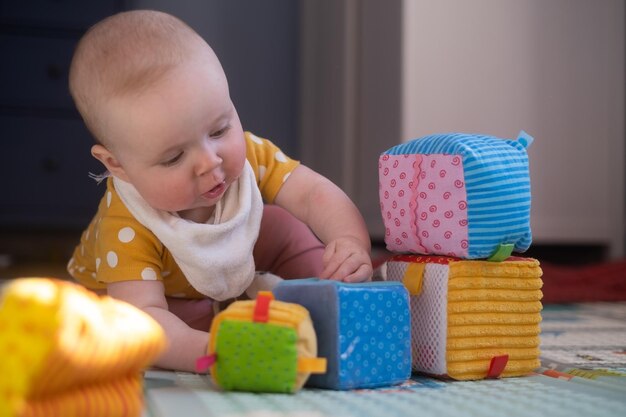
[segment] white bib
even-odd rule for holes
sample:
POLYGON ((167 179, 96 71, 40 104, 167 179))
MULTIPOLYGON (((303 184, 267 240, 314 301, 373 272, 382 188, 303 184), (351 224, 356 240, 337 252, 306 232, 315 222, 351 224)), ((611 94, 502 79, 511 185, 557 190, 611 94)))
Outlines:
POLYGON ((175 213, 154 209, 141 197, 133 185, 114 177, 114 183, 117 193, 132 215, 143 225, 153 232, 156 236, 171 253, 186 278, 197 291, 213 299, 220 301, 239 296, 249 287, 255 277, 255 266, 253 256, 253 248, 258 236, 263 209, 263 203, 253 170, 246 159, 244 168, 239 178, 233 182, 216 205, 212 218, 206 223, 196 223, 183 219, 175 213))

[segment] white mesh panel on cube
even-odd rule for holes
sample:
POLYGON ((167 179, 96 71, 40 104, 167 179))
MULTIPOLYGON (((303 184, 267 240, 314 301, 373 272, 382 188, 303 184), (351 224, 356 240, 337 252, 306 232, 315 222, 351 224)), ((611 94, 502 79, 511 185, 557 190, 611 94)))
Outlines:
POLYGON ((414 370, 433 374, 442 375, 447 373, 446 355, 447 333, 447 294, 449 269, 449 265, 427 264, 424 271, 424 277, 421 295, 411 297, 412 341, 414 370))
MULTIPOLYGON (((386 262, 384 267, 385 275, 385 280, 390 281, 398 281, 402 282, 405 273, 409 263, 405 262, 399 262, 394 261, 390 262, 386 262)), ((411 297, 411 304, 413 301, 413 297, 411 297)))
MULTIPOLYGON (((413 362, 413 370, 426 373, 440 375, 446 374, 447 314, 447 286, 449 270, 448 265, 432 264, 427 264, 424 270, 424 274, 421 294, 417 296, 411 296, 411 339, 413 362)), ((402 281, 409 262, 387 262, 387 280, 394 281, 402 281)))

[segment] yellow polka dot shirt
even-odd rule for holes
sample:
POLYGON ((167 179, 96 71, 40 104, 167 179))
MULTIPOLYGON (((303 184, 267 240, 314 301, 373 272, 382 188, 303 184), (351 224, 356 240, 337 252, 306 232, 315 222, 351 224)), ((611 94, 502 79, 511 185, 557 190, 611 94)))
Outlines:
MULTIPOLYGON (((68 270, 71 276, 86 287, 93 289, 104 289, 108 283, 133 280, 158 280, 163 282, 166 296, 185 298, 204 298, 205 296, 195 290, 188 282, 169 251, 152 232, 137 221, 122 202, 115 190, 111 177, 107 181, 107 189, 99 205, 97 213, 85 231, 68 264, 68 270)), ((264 202, 272 203, 283 183, 300 163, 288 157, 275 145, 270 141, 245 132, 247 158, 255 173, 258 185, 264 202)))

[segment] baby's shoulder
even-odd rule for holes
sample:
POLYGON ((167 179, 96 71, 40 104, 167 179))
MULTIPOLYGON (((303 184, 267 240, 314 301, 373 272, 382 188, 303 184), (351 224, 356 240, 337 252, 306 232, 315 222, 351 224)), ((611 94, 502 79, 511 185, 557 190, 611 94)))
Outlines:
POLYGON ((152 232, 138 221, 131 213, 121 199, 115 189, 114 183, 110 177, 107 181, 107 188, 99 204, 97 213, 93 221, 95 222, 94 227, 101 233, 103 238, 113 235, 119 239, 138 240, 148 240, 153 241, 157 239, 152 232))
POLYGON ((136 221, 121 199, 115 188, 115 185, 112 177, 108 177, 106 184, 106 189, 103 196, 100 201, 98 208, 98 213, 102 219, 112 217, 127 218, 136 221))

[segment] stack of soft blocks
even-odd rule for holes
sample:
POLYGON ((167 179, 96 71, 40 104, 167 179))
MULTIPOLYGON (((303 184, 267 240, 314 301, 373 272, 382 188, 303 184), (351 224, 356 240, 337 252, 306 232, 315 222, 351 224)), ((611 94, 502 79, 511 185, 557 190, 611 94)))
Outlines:
POLYGON ((382 154, 379 160, 380 204, 385 226, 385 241, 388 249, 396 254, 386 265, 386 279, 403 283, 410 293, 412 332, 411 339, 413 371, 462 380, 518 376, 530 373, 539 366, 539 344, 541 300, 541 269, 535 259, 512 256, 512 252, 524 252, 531 243, 530 218, 530 181, 526 149, 533 139, 522 131, 516 140, 507 140, 485 135, 451 134, 427 136, 394 147, 382 154))
POLYGON ((524 252, 531 244, 530 219, 530 182, 526 149, 533 139, 523 132, 515 141, 480 135, 452 134, 423 137, 394 147, 379 156, 380 204, 385 226, 385 240, 388 249, 396 254, 384 265, 386 280, 356 284, 314 279, 284 281, 272 290, 277 300, 300 304, 309 311, 317 337, 318 355, 327 359, 327 373, 311 376, 306 385, 332 389, 368 388, 404 382, 413 371, 460 380, 507 377, 527 374, 539 366, 539 331, 541 304, 541 270, 537 260, 511 256, 513 252, 524 252))

